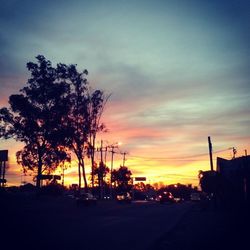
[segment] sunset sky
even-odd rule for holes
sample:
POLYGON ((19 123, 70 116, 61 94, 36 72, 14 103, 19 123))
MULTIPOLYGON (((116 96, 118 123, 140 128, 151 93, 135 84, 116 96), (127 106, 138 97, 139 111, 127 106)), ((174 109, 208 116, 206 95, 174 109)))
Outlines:
MULTIPOLYGON (((78 70, 88 69, 89 73, 88 80, 93 87, 104 90, 107 94, 112 93, 104 113, 103 120, 110 132, 99 135, 98 142, 103 138, 105 145, 121 141, 120 152, 128 152, 125 165, 133 172, 133 176, 146 176, 148 183, 162 182, 168 184, 177 182, 197 185, 198 170, 210 170, 207 137, 211 135, 214 152, 214 164, 216 164, 216 156, 224 157, 228 159, 232 158, 232 147, 237 148, 237 156, 243 156, 245 148, 250 153, 250 62, 249 58, 250 30, 250 2, 241 0, 147 0, 87 1, 45 0, 41 1, 27 0, 1 0, 0 15, 0 107, 8 106, 8 97, 24 86, 29 76, 26 66, 26 62, 33 61, 38 54, 44 55, 56 67, 56 63, 77 64, 78 70)), ((20 167, 15 164, 15 153, 23 145, 14 141, 0 140, 0 149, 8 149, 10 158, 6 177, 9 185, 19 184, 25 178, 20 176, 20 167)), ((76 183, 77 170, 73 161, 71 168, 66 171, 65 183, 76 183)), ((114 167, 118 168, 122 163, 122 154, 116 154, 114 167)))

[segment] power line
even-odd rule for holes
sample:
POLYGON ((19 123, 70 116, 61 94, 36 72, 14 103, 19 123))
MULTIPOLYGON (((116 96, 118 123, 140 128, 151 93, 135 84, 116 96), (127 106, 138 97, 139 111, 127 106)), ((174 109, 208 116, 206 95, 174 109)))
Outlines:
MULTIPOLYGON (((201 154, 197 154, 188 156, 178 157, 146 157, 142 156, 130 155, 130 158, 135 158, 149 160, 170 160, 187 161, 197 161, 189 158, 196 158, 204 156, 207 156, 207 153, 203 153, 201 154)), ((216 154, 230 150, 229 149, 228 147, 227 149, 217 150, 219 151, 215 151, 212 153, 216 154)))
MULTIPOLYGON (((164 159, 166 158, 162 159, 164 158, 160 159, 158 159, 152 158, 154 159, 150 158, 142 158, 134 157, 130 157, 130 159, 139 159, 143 161, 143 160, 146 161, 154 160, 157 161, 168 161, 171 159, 164 159)), ((195 162, 196 160, 196 162, 200 161, 198 162, 202 161, 206 161, 206 159, 200 159, 202 160, 194 159, 185 159, 187 160, 183 159, 176 159, 173 161, 184 162, 195 162)))

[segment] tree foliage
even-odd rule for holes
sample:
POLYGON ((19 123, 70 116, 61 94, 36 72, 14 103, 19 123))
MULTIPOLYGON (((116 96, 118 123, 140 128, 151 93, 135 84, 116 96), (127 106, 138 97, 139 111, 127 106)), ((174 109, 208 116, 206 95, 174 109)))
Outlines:
POLYGON ((132 189, 131 181, 132 183, 132 179, 131 177, 132 173, 128 168, 124 166, 119 166, 121 167, 117 170, 113 170, 112 173, 112 182, 114 182, 115 183, 117 187, 117 191, 120 192, 125 192, 130 191, 131 187, 132 189))
POLYGON ((202 191, 210 194, 212 193, 216 193, 220 187, 221 183, 221 179, 219 173, 215 171, 200 171, 199 176, 200 184, 202 191))
MULTIPOLYGON (((99 123, 103 112, 105 104, 107 100, 103 91, 97 90, 92 91, 86 78, 88 71, 78 72, 75 65, 68 66, 64 64, 59 64, 61 75, 64 78, 70 83, 70 93, 68 96, 69 111, 64 123, 63 133, 61 138, 64 138, 63 144, 67 146, 76 155, 78 162, 79 188, 81 185, 81 171, 84 182, 85 190, 88 186, 85 170, 85 165, 84 160, 86 156, 91 157, 92 163, 92 174, 93 172, 96 134, 104 129, 104 124, 99 123)), ((92 181, 93 183, 93 176, 92 181)))
POLYGON ((89 71, 78 72, 75 65, 58 64, 58 68, 60 73, 60 77, 64 79, 68 82, 70 86, 70 90, 67 99, 69 109, 62 125, 61 136, 62 140, 61 143, 70 149, 75 155, 77 157, 78 165, 79 188, 81 188, 81 171, 85 184, 85 188, 87 188, 87 181, 86 177, 84 160, 87 150, 88 135, 90 127, 87 106, 88 108, 88 83, 86 77, 89 71))
POLYGON ((97 133, 105 130, 105 126, 101 121, 102 114, 104 110, 105 105, 108 100, 110 96, 110 95, 106 96, 103 91, 97 90, 95 90, 95 91, 89 94, 88 103, 88 114, 90 127, 89 132, 89 141, 88 139, 89 145, 89 152, 88 152, 91 159, 91 163, 92 167, 91 171, 92 175, 91 182, 92 180, 92 187, 94 187, 94 181, 95 153, 95 146, 97 133))
POLYGON ((25 171, 30 170, 37 171, 37 186, 40 187, 40 177, 43 172, 48 172, 52 171, 62 162, 70 160, 68 149, 76 155, 78 163, 79 183, 79 189, 81 186, 81 173, 84 180, 85 188, 87 188, 87 183, 84 160, 86 156, 91 156, 93 153, 94 144, 97 132, 104 130, 104 125, 99 122, 107 99, 103 91, 99 90, 91 91, 86 78, 88 71, 78 72, 75 65, 56 64, 58 66, 52 67, 51 62, 45 59, 42 55, 36 57, 37 63, 30 62, 26 64, 31 75, 25 87, 20 90, 20 94, 10 96, 9 100, 10 108, 4 108, 0 109, 0 137, 7 139, 12 138, 21 141, 25 144, 24 148, 17 153, 17 162, 22 165, 25 171))
POLYGON ((40 187, 40 180, 39 178, 44 170, 52 170, 56 167, 58 163, 64 160, 69 160, 68 154, 59 147, 57 137, 59 129, 58 124, 60 124, 65 114, 67 94, 69 90, 69 86, 66 82, 62 81, 58 78, 57 69, 52 67, 50 61, 48 61, 42 56, 37 56, 38 63, 27 63, 27 67, 31 74, 26 86, 20 90, 20 94, 11 95, 9 99, 10 109, 4 108, 0 109, 1 137, 7 138, 12 138, 24 142, 25 146, 21 151, 17 152, 17 161, 23 165, 25 171, 37 169, 37 186, 40 187))
POLYGON ((95 162, 93 170, 93 176, 97 178, 96 179, 98 184, 99 193, 99 197, 102 199, 103 197, 104 187, 108 185, 107 184, 105 180, 105 178, 109 172, 109 168, 105 165, 103 161, 100 161, 98 166, 95 162))

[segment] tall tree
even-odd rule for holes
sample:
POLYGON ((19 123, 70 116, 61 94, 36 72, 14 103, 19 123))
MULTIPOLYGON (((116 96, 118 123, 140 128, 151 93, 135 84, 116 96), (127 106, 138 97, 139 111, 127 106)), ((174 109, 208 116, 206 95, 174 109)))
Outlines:
POLYGON ((0 109, 0 136, 6 138, 12 137, 25 143, 25 147, 17 153, 18 162, 22 164, 25 168, 35 171, 37 168, 37 186, 40 187, 40 178, 43 171, 50 171, 56 168, 60 162, 70 159, 65 149, 70 149, 75 155, 78 162, 79 184, 79 188, 81 188, 81 174, 84 181, 85 190, 88 186, 87 183, 84 158, 89 155, 89 148, 95 144, 96 133, 105 127, 100 123, 100 119, 106 100, 102 91, 98 90, 90 92, 90 88, 86 78, 88 71, 78 72, 75 65, 58 64, 54 69, 50 61, 46 60, 44 56, 37 56, 38 63, 28 62, 27 67, 31 74, 31 78, 27 81, 27 86, 21 89, 21 94, 9 96, 10 109, 6 108, 0 109))
POLYGON ((64 64, 59 64, 59 68, 61 73, 61 77, 67 79, 71 86, 68 101, 70 108, 67 118, 65 121, 65 129, 62 138, 65 138, 64 143, 73 151, 77 158, 78 162, 79 188, 81 188, 81 171, 83 176, 85 190, 87 191, 88 187, 85 168, 85 157, 87 156, 91 158, 92 171, 92 187, 94 184, 93 175, 94 171, 93 170, 95 162, 94 159, 96 137, 97 133, 104 130, 104 125, 100 121, 105 105, 109 97, 106 97, 103 91, 97 90, 92 91, 86 78, 88 74, 88 71, 78 72, 75 65, 68 66, 64 64))
POLYGON ((66 81, 70 84, 70 92, 67 97, 67 101, 69 106, 69 110, 66 118, 63 123, 61 133, 62 144, 68 147, 75 155, 77 159, 78 163, 79 190, 81 187, 81 178, 83 178, 86 191, 88 187, 85 168, 85 162, 84 160, 88 153, 88 139, 90 127, 90 120, 88 112, 88 105, 89 101, 88 92, 88 83, 86 77, 89 71, 85 70, 82 72, 77 71, 76 65, 72 65, 58 64, 58 69, 60 73, 60 77, 66 81))
POLYGON ((91 173, 93 174, 91 175, 92 189, 94 186, 94 176, 95 156, 95 149, 96 139, 97 133, 101 131, 105 131, 105 125, 101 122, 101 118, 106 104, 110 96, 110 95, 106 96, 103 91, 99 90, 96 90, 92 92, 89 89, 88 108, 88 112, 90 128, 89 133, 89 141, 88 139, 89 145, 89 155, 91 159, 91 163, 92 169, 91 173))
POLYGON ((57 69, 53 68, 50 62, 40 55, 36 57, 38 63, 27 62, 27 67, 31 74, 31 76, 24 88, 20 90, 20 94, 10 96, 9 100, 10 108, 4 108, 0 109, 0 136, 6 139, 13 138, 26 144, 23 149, 17 153, 17 161, 21 163, 25 170, 37 171, 36 186, 40 187, 41 183, 40 181, 43 171, 52 171, 62 161, 69 160, 68 154, 59 146, 57 138, 60 129, 58 125, 64 119, 67 108, 67 96, 70 90, 68 82, 59 80, 57 69))

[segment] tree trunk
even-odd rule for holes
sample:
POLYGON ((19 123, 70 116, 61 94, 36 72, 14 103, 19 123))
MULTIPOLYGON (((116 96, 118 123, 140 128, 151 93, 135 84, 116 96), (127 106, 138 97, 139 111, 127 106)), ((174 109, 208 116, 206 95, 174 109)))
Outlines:
POLYGON ((37 175, 36 184, 37 189, 40 189, 41 185, 41 181, 42 169, 42 157, 40 153, 39 152, 38 159, 38 171, 37 175))
POLYGON ((84 161, 85 160, 81 159, 82 173, 84 181, 84 184, 85 192, 88 192, 88 188, 86 176, 85 169, 85 167, 84 161))
POLYGON ((81 157, 80 159, 80 154, 77 149, 77 147, 76 147, 73 145, 72 144, 73 150, 73 151, 75 154, 77 158, 78 162, 78 190, 80 193, 81 185, 81 165, 80 161, 81 157))
POLYGON ((92 191, 94 188, 94 148, 92 148, 91 151, 91 177, 92 191))
POLYGON ((78 188, 79 192, 81 188, 81 167, 80 160, 78 157, 78 175, 79 181, 78 188))
POLYGON ((91 152, 91 172, 92 170, 91 174, 92 190, 94 189, 94 166, 95 150, 95 136, 94 134, 92 139, 90 135, 91 152))

